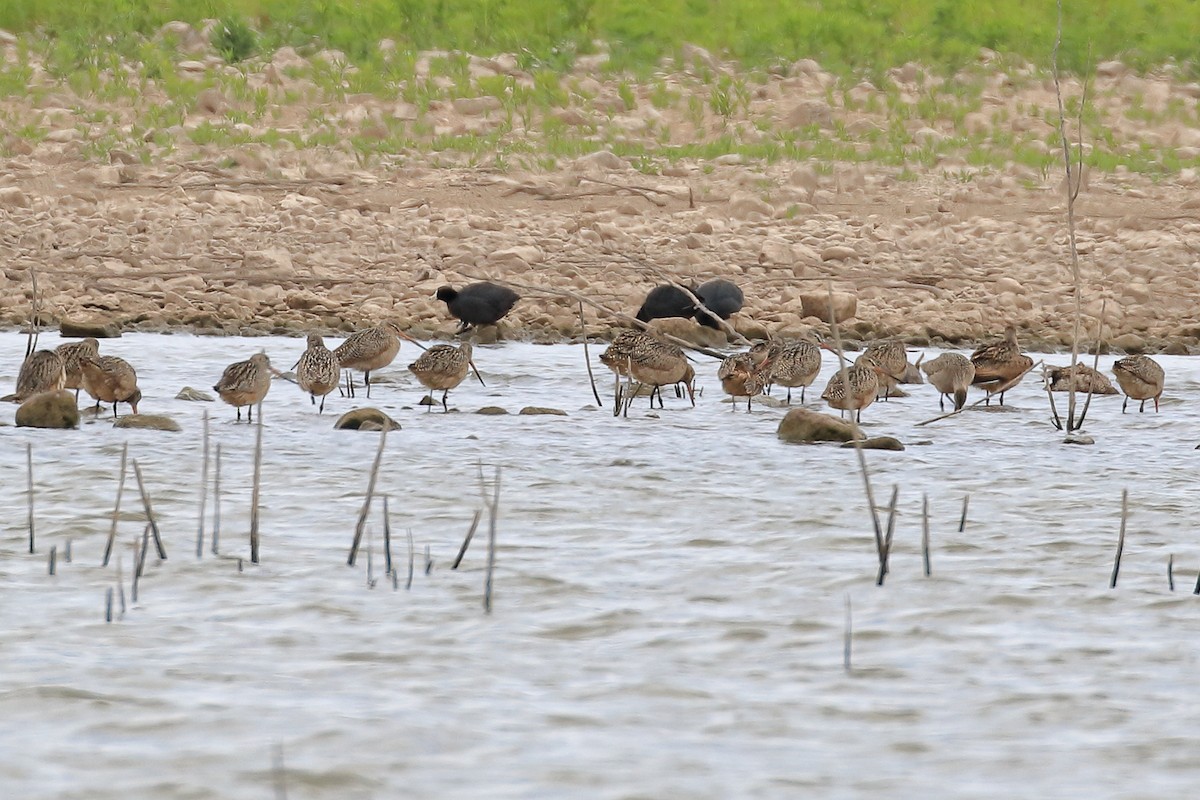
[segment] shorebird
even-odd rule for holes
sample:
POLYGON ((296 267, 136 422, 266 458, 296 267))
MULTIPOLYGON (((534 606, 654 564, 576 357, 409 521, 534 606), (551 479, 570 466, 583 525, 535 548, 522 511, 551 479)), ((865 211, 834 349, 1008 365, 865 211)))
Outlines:
POLYGON ((21 402, 38 393, 63 389, 66 379, 63 359, 55 351, 39 350, 31 354, 23 363, 19 371, 15 393, 11 399, 21 402))
MULTIPOLYGON (((388 366, 395 358, 401 346, 400 338, 411 342, 415 341, 400 329, 399 324, 393 321, 387 321, 372 328, 354 333, 335 349, 333 353, 341 368, 363 370, 368 399, 370 395, 370 372, 388 366)), ((347 394, 352 397, 355 395, 352 377, 347 373, 347 394)))
POLYGON ((682 350, 675 345, 649 337, 647 341, 642 341, 630 351, 627 357, 627 362, 630 378, 640 384, 651 386, 650 404, 652 409, 655 393, 658 397, 660 409, 664 407, 661 389, 664 385, 684 383, 694 408, 694 372, 682 350))
POLYGON ((1033 364, 1032 359, 1021 353, 1014 326, 1010 324, 1005 327, 1005 340, 980 347, 971 355, 970 359, 975 368, 975 376, 972 383, 988 391, 990 405, 990 395, 999 392, 999 403, 1003 405, 1004 392, 1016 385, 1033 364))
POLYGON ((83 385, 83 376, 80 361, 83 357, 98 358, 98 339, 89 336, 80 341, 61 344, 54 351, 63 359, 65 374, 64 389, 74 389, 76 394, 76 401, 78 401, 79 392, 83 385))
POLYGON ((1115 395, 1119 392, 1103 374, 1081 363, 1077 363, 1074 368, 1074 373, 1070 367, 1052 367, 1048 368, 1049 387, 1052 392, 1070 392, 1072 382, 1077 393, 1090 393, 1096 395, 1115 395))
POLYGON ((312 403, 316 405, 316 398, 320 396, 319 414, 323 412, 323 408, 326 396, 339 385, 339 362, 332 352, 326 347, 320 334, 310 333, 307 338, 307 347, 295 366, 297 383, 304 392, 309 393, 312 403))
POLYGON ((472 326, 495 324, 506 315, 520 298, 518 294, 509 288, 488 282, 479 282, 467 286, 459 291, 450 286, 440 287, 436 293, 436 298, 445 302, 451 315, 460 321, 458 332, 462 333, 472 326))
POLYGON ((801 402, 805 403, 805 389, 814 382, 820 370, 822 361, 819 347, 811 342, 802 340, 780 346, 778 354, 771 364, 770 381, 788 388, 787 402, 790 406, 791 388, 801 387, 801 402))
MULTIPOLYGON (((742 309, 744 302, 744 295, 741 289, 732 282, 722 279, 713 279, 702 284, 692 292, 701 300, 703 306, 722 320, 726 320, 742 309)), ((695 318, 701 325, 719 330, 720 326, 707 312, 697 308, 694 313, 695 318)))
POLYGON ((945 353, 923 364, 921 368, 928 377, 930 383, 940 392, 939 405, 944 412, 944 401, 946 396, 953 395, 955 410, 960 410, 965 405, 968 390, 975 376, 975 367, 967 357, 956 353, 945 353))
POLYGON ((472 345, 467 341, 456 347, 445 344, 435 345, 429 348, 414 362, 407 367, 423 385, 430 390, 427 411, 432 409, 434 390, 443 390, 442 404, 444 411, 448 411, 447 398, 449 390, 456 388, 474 367, 472 360, 472 345))
POLYGON ((861 411, 873 403, 877 398, 880 382, 879 377, 884 374, 883 369, 867 355, 863 353, 851 367, 846 368, 846 381, 843 382, 841 368, 832 376, 821 397, 830 407, 853 413, 855 422, 861 422, 861 411))
POLYGON ((907 353, 904 343, 898 340, 890 339, 871 342, 862 353, 882 369, 878 377, 880 398, 886 401, 890 393, 904 378, 910 366, 907 359, 907 353))
POLYGON ((1144 411, 1145 402, 1153 398, 1156 414, 1159 409, 1159 399, 1163 391, 1164 383, 1164 372, 1161 366, 1146 355, 1132 355, 1116 361, 1113 366, 1113 370, 1119 384, 1126 396, 1122 406, 1122 413, 1124 413, 1129 399, 1140 400, 1139 412, 1144 411))
POLYGON ((640 322, 649 322, 654 319, 678 317, 691 318, 697 313, 696 304, 681 288, 672 284, 663 284, 651 289, 635 316, 640 322))
POLYGON ((759 342, 752 346, 748 352, 728 357, 721 362, 717 375, 722 384, 723 390, 732 397, 731 410, 736 410, 736 397, 747 397, 747 412, 750 412, 752 397, 762 393, 770 378, 770 368, 776 352, 770 344, 759 342))
POLYGON ((236 408, 238 421, 240 421, 240 408, 249 405, 248 421, 253 421, 253 406, 262 401, 268 392, 271 385, 272 372, 268 356, 260 351, 247 360, 233 363, 226 367, 220 380, 213 388, 223 400, 236 408))
POLYGON ((142 395, 137 385, 137 374, 133 367, 125 360, 114 356, 82 356, 79 361, 82 375, 82 387, 96 402, 96 409, 99 410, 102 402, 113 402, 113 416, 117 418, 117 405, 121 402, 127 402, 131 407, 133 415, 138 413, 137 407, 142 395))

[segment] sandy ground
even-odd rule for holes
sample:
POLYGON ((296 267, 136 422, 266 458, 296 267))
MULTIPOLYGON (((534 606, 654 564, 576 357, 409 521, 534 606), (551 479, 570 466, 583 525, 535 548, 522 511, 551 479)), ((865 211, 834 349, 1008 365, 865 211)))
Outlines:
MULTIPOLYGON (((0 180, 0 325, 23 326, 31 319, 35 270, 42 322, 104 323, 122 329, 246 333, 346 332, 389 317, 421 336, 449 335, 455 328, 435 289, 485 278, 514 282, 523 296, 498 335, 552 342, 580 334, 575 301, 554 292, 573 291, 604 307, 587 309, 588 325, 607 330, 617 312, 632 314, 655 283, 725 277, 744 288, 747 305, 731 322, 747 337, 798 334, 827 326, 810 314, 830 287, 838 294, 848 338, 905 337, 917 345, 987 341, 1014 322, 1026 347, 1062 348, 1072 341, 1075 305, 1061 170, 1038 173, 1010 162, 1002 169, 970 169, 957 153, 921 169, 843 162, 757 162, 741 155, 647 164, 602 151, 574 159, 550 159, 542 170, 465 166, 466 156, 427 151, 365 160, 344 149, 190 146, 188 137, 233 102, 207 89, 183 124, 165 132, 176 137, 173 148, 151 145, 138 157, 113 147, 102 159, 87 142, 115 131, 128 135, 139 108, 52 95, 4 103, 9 118, 54 128, 34 144, 9 135, 0 180)), ((1085 340, 1101 329, 1104 340, 1120 350, 1185 353, 1200 345, 1200 323, 1195 310, 1200 252, 1200 177, 1193 168, 1155 179, 1121 170, 1089 174, 1076 205, 1085 340)), ((1121 147, 1178 146, 1178 153, 1200 152, 1200 131, 1178 120, 1195 111, 1200 86, 1136 78, 1110 65, 1094 102, 1111 117, 1121 147), (1155 125, 1121 116, 1123 94, 1135 92, 1174 112, 1155 125)), ((861 85, 837 94, 812 62, 798 62, 791 77, 772 75, 746 107, 747 119, 793 125, 798 114, 820 126, 879 131, 888 124, 888 110, 870 97, 896 97, 861 85)), ((967 127, 997 119, 1014 132, 1047 123, 1013 116, 1024 109, 1041 118, 1054 95, 1026 76, 1024 89, 998 79, 967 127)), ((466 135, 495 124, 491 104, 458 100, 430 104, 430 130, 466 135)), ((631 130, 651 117, 676 137, 727 134, 729 119, 704 121, 694 129, 639 99, 650 90, 638 86, 635 113, 606 118, 631 130)), ((321 105, 321 116, 367 124, 384 113, 371 99, 348 98, 339 106, 321 105)), ((612 88, 586 75, 563 85, 596 84, 594 99, 571 99, 571 113, 600 104, 612 88)), ((279 52, 255 74, 272 92, 280 88, 279 52)), ((892 76, 918 102, 920 72, 892 76)), ((914 143, 947 136, 910 119, 914 143)), ((672 86, 705 88, 682 71, 672 86)), ((181 62, 180 68, 203 74, 202 62, 181 62)), ((480 73, 510 68, 481 60, 480 73)), ((400 102, 386 113, 410 115, 400 102)))

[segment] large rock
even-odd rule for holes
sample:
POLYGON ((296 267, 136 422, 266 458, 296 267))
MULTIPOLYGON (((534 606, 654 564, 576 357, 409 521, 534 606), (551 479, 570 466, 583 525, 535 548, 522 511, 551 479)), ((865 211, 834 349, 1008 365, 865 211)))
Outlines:
POLYGON ((185 386, 175 397, 176 400, 202 402, 215 402, 214 397, 207 393, 193 388, 189 386, 185 386))
POLYGON ((60 336, 65 337, 77 337, 82 338, 91 337, 98 338, 114 338, 122 336, 119 325, 113 322, 73 320, 63 320, 60 324, 60 336))
POLYGON ((651 330, 671 335, 695 346, 713 348, 724 347, 728 342, 728 336, 724 331, 705 327, 700 325, 692 319, 678 317, 653 319, 648 325, 651 330))
POLYGON ((73 394, 65 390, 58 391, 45 392, 32 396, 17 409, 15 422, 18 427, 29 427, 62 429, 78 427, 79 413, 73 394))
POLYGON ((806 443, 832 441, 837 442, 850 442, 854 437, 854 428, 850 423, 832 416, 803 408, 793 408, 782 419, 777 430, 777 436, 785 442, 794 443, 806 443))
POLYGON ((372 407, 354 409, 343 414, 335 423, 334 429, 363 430, 395 430, 401 427, 398 423, 379 409, 372 407))
POLYGON ((527 406, 518 413, 526 416, 538 415, 568 416, 566 412, 562 410, 553 408, 532 406, 527 406))
POLYGON ((175 420, 168 416, 159 414, 130 414, 118 418, 114 423, 113 428, 156 430, 176 432, 180 431, 181 427, 175 420))
POLYGON ((832 296, 825 291, 801 294, 802 317, 815 317, 826 323, 830 322, 831 312, 835 322, 841 323, 856 316, 857 300, 854 294, 843 292, 833 292, 832 296))

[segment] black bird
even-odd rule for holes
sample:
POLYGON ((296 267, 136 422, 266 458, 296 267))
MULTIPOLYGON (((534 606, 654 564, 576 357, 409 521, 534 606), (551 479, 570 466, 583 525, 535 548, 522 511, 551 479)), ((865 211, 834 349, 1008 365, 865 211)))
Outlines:
MULTIPOLYGON (((714 279, 704 283, 694 292, 708 310, 723 320, 728 320, 732 314, 738 312, 743 307, 744 297, 742 290, 730 281, 719 279, 714 279)), ((707 314, 697 308, 695 315, 696 320, 703 326, 718 329, 719 325, 707 314)))
POLYGON ((654 319, 676 317, 690 318, 696 313, 696 306, 690 297, 680 288, 670 283, 657 286, 651 290, 637 313, 636 318, 642 322, 648 322, 654 319))
POLYGON ((451 315, 461 321, 457 332, 463 332, 472 326, 495 324, 509 312, 520 296, 509 288, 488 282, 482 282, 469 285, 458 291, 448 285, 437 289, 436 298, 445 302, 451 315))

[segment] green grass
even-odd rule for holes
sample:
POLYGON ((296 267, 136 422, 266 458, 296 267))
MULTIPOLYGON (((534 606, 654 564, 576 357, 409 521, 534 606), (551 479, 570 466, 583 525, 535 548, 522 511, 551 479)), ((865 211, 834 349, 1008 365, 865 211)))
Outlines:
MULTIPOLYGON (((630 69, 645 78, 663 56, 676 55, 685 41, 755 67, 809 57, 836 71, 880 75, 887 68, 915 60, 946 73, 973 61, 982 46, 1046 65, 1055 35, 1055 6, 1047 0, 797 0, 782 3, 777 0, 353 0, 113 0, 82 4, 74 0, 8 0, 0 5, 0 27, 20 33, 40 30, 51 40, 68 42, 66 50, 87 56, 74 42, 106 38, 125 55, 167 21, 178 19, 194 23, 213 16, 223 21, 218 43, 231 61, 285 44, 304 46, 316 41, 345 52, 355 64, 378 58, 377 42, 384 37, 395 39, 402 49, 448 48, 484 53, 501 51, 519 53, 524 67, 563 71, 577 54, 593 51, 593 39, 612 45, 612 69, 630 69)), ((1100 60, 1121 58, 1140 68, 1176 60, 1195 73, 1200 37, 1200 11, 1195 0, 1096 0, 1067 3, 1062 59, 1065 66, 1079 71, 1100 60)))

